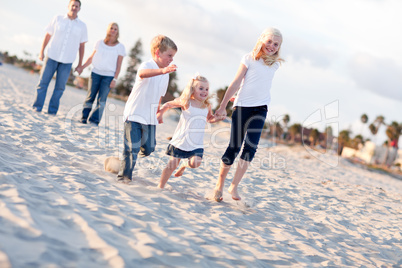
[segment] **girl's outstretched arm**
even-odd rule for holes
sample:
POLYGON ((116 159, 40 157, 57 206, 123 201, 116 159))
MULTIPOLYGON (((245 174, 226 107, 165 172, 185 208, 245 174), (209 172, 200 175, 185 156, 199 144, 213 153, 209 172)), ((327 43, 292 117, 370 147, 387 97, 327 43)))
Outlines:
POLYGON ((163 123, 163 114, 168 110, 174 108, 180 108, 178 107, 184 108, 182 107, 182 103, 180 99, 181 98, 177 98, 171 101, 167 102, 161 106, 157 113, 157 119, 159 123, 163 123))
POLYGON ((229 86, 221 102, 220 106, 215 112, 216 116, 220 117, 221 116, 226 116, 226 107, 228 103, 231 98, 237 91, 240 87, 242 81, 248 69, 245 65, 241 63, 236 74, 234 79, 229 86))

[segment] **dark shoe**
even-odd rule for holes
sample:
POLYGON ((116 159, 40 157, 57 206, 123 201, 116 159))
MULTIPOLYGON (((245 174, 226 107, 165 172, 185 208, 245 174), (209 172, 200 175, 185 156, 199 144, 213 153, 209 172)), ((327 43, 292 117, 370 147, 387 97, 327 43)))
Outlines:
POLYGON ((85 119, 81 119, 80 122, 84 124, 87 124, 87 120, 85 119))

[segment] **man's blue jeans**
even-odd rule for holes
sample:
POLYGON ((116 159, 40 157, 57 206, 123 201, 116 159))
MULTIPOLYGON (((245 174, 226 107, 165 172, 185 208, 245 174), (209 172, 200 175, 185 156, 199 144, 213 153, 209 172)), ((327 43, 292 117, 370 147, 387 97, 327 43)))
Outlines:
POLYGON ((57 71, 55 87, 51 99, 49 103, 48 112, 50 114, 56 114, 58 110, 61 96, 62 97, 68 78, 70 74, 72 63, 67 64, 58 62, 53 60, 49 58, 46 58, 44 65, 37 88, 37 95, 33 105, 34 109, 39 112, 42 110, 46 97, 47 90, 50 82, 54 75, 57 71))
POLYGON ((156 125, 146 125, 135 122, 127 121, 124 124, 124 141, 123 158, 121 162, 120 169, 118 174, 118 178, 125 178, 131 180, 133 171, 136 163, 137 158, 137 154, 140 153, 140 157, 144 157, 149 155, 155 150, 156 142, 155 134, 156 134, 156 125))
POLYGON ((87 120, 92 108, 93 102, 98 94, 97 104, 90 117, 88 121, 98 124, 101 120, 106 103, 107 97, 109 93, 110 89, 110 84, 114 77, 112 76, 105 76, 97 74, 92 71, 89 83, 89 89, 85 100, 83 105, 82 120, 85 121, 87 120))

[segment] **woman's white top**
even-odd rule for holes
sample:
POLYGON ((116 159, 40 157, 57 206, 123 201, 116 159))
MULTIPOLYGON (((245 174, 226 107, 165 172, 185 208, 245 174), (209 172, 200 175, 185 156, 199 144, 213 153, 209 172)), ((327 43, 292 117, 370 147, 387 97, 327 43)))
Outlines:
POLYGON ((208 112, 208 108, 198 108, 191 106, 190 102, 188 110, 182 110, 179 122, 174 133, 170 144, 184 151, 191 151, 200 148, 204 148, 203 143, 205 130, 207 119, 208 112))
POLYGON ((265 105, 269 105, 271 98, 270 91, 273 78, 276 71, 279 67, 281 65, 277 62, 270 66, 265 65, 262 59, 258 60, 254 60, 251 53, 247 53, 249 54, 244 55, 241 61, 247 68, 247 72, 246 73, 234 102, 234 106, 247 107, 253 107, 265 105))
POLYGON ((106 76, 114 76, 117 66, 117 62, 118 56, 126 56, 124 45, 120 43, 114 46, 109 46, 104 43, 104 40, 99 40, 95 45, 94 49, 96 50, 92 60, 93 72, 99 75, 106 76))

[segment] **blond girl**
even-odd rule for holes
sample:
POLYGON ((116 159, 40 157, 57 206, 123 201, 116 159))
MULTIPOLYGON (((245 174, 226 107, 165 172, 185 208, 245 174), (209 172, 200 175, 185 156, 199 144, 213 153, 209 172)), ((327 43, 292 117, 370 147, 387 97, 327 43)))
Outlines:
POLYGON ((180 97, 163 105, 157 115, 159 122, 162 122, 163 115, 168 109, 181 107, 182 111, 179 122, 172 138, 166 150, 166 154, 171 156, 167 164, 162 173, 158 187, 163 189, 173 172, 178 166, 181 160, 185 159, 175 175, 177 177, 181 176, 187 167, 194 168, 199 167, 202 161, 203 153, 203 141, 206 123, 212 123, 217 121, 212 113, 209 93, 209 82, 205 77, 197 75, 190 80, 180 97))
POLYGON ((229 171, 242 146, 243 150, 232 182, 228 190, 234 200, 241 200, 238 191, 238 186, 255 154, 264 124, 271 98, 270 95, 271 84, 276 71, 279 67, 282 60, 279 55, 280 48, 282 43, 282 36, 278 29, 272 28, 268 28, 260 36, 253 51, 244 55, 235 77, 227 90, 219 108, 214 112, 217 118, 226 116, 226 107, 229 101, 236 92, 238 93, 234 101, 232 118, 230 142, 221 160, 220 170, 214 193, 215 200, 219 202, 222 201, 222 191, 224 186, 224 182, 229 171))

